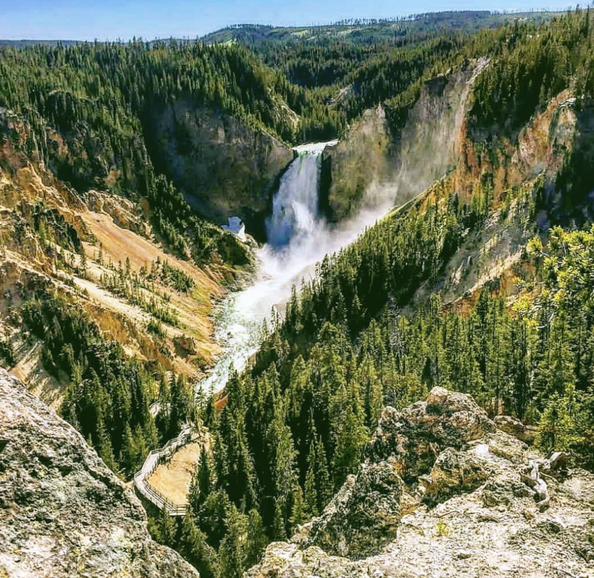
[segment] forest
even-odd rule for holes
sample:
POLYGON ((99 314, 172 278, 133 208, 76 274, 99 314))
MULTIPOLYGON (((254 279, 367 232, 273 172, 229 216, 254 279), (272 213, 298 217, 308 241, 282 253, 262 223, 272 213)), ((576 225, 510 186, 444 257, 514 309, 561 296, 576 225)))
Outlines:
MULTIPOLYGON (((365 449, 385 405, 401 408, 424 397, 434 385, 471 393, 491 416, 505 412, 539 428, 536 443, 543 451, 566 449, 583 466, 593 468, 594 362, 592 275, 594 232, 585 220, 574 220, 594 184, 591 172, 581 180, 576 159, 569 159, 557 183, 537 182, 523 200, 527 222, 535 223, 537 213, 547 210, 556 228, 538 230, 524 249, 524 266, 517 270, 517 291, 512 302, 497 281, 488 284, 464 306, 444 302, 439 291, 419 305, 410 301, 421 285, 438 285, 442 272, 470 231, 481 230, 496 208, 504 212, 521 198, 516 190, 504 200, 494 197, 488 177, 470 197, 444 181, 426 198, 379 222, 350 247, 318 264, 314 280, 295 289, 282 318, 274 320, 250 370, 234 377, 225 390, 226 404, 220 413, 209 403, 198 410, 214 436, 214 452, 202 455, 190 497, 192 514, 176 527, 170 519, 155 519, 153 530, 158 539, 175 546, 206 576, 238 576, 257 561, 262 542, 288 539, 300 524, 320 514, 329 500, 365 458, 365 449), (574 180, 581 185, 570 191, 561 189, 574 180), (556 193, 563 192, 560 206, 556 193)), ((467 44, 473 50, 493 41, 495 61, 477 81, 468 132, 497 150, 505 139, 516 138, 518 129, 556 94, 569 88, 588 98, 594 88, 590 47, 594 36, 587 11, 561 16, 532 36, 530 23, 481 33, 467 44)))
MULTIPOLYGON (((52 372, 66 374, 70 383, 61 413, 85 435, 110 467, 129 478, 149 450, 176 434, 186 419, 202 420, 212 435, 212 452, 203 451, 190 489, 190 513, 181 521, 160 514, 149 519, 153 537, 181 552, 207 578, 237 578, 258 560, 269 541, 288 539, 299 525, 318 515, 365 457, 366 447, 385 405, 401 408, 422 398, 436 385, 472 394, 491 416, 504 412, 538 427, 537 446, 545 451, 564 449, 584 467, 594 468, 594 371, 593 302, 594 230, 589 224, 588 195, 594 188, 592 148, 586 136, 565 160, 557 180, 539 181, 528 190, 522 209, 534 235, 523 251, 512 300, 496 280, 459 303, 446 302, 438 289, 420 304, 413 299, 421 287, 438 288, 446 267, 469 235, 482 229, 496 211, 507 211, 520 196, 514 188, 504 200, 493 194, 493 171, 505 167, 508 142, 515 142, 526 123, 563 90, 575 96, 577 113, 587 112, 594 89, 594 32, 588 9, 557 16, 513 17, 486 15, 362 25, 362 34, 341 35, 317 30, 312 42, 260 27, 228 28, 206 42, 174 41, 15 47, 0 47, 0 105, 22 114, 33 128, 36 149, 58 177, 80 189, 106 185, 104 169, 89 150, 109 156, 122 171, 111 191, 137 200, 146 196, 152 208, 151 220, 172 253, 204 265, 216 259, 242 266, 250 257, 191 209, 168 176, 157 172, 144 136, 147 110, 183 96, 221 110, 290 144, 342 136, 364 111, 382 102, 396 134, 426 80, 485 55, 491 62, 475 83, 466 127, 469 140, 493 159, 470 194, 446 178, 421 198, 367 230, 352 246, 318 263, 314 279, 294 289, 283 316, 275 316, 250 369, 232 377, 221 399, 192 399, 189 383, 126 357, 121 347, 102 336, 96 324, 56 295, 40 295, 23 308, 23 323, 44 342, 44 366, 52 372), (63 157, 49 136, 57 132, 70 144, 73 156, 63 157), (296 125, 278 112, 285 103, 300 119, 296 125), (154 418, 149 406, 157 400, 164 409, 154 418), (547 213, 547 227, 539 227, 536 216, 547 213)), ((166 265, 153 272, 183 292, 189 281, 166 265)), ((121 286, 123 278, 116 273, 104 285, 121 286)))

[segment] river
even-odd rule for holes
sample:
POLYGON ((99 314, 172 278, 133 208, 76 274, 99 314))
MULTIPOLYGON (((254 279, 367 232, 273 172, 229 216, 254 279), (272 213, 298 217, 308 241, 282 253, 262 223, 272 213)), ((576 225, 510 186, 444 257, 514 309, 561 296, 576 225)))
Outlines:
POLYGON ((374 223, 388 211, 392 204, 374 205, 372 209, 360 211, 356 217, 337 226, 330 226, 319 212, 319 197, 322 154, 325 148, 335 142, 309 144, 296 147, 297 156, 282 177, 278 190, 273 199, 273 211, 266 224, 268 243, 257 251, 258 271, 253 284, 245 290, 229 295, 217 309, 215 316, 215 338, 224 350, 208 377, 198 382, 197 387, 207 393, 214 393, 223 389, 233 371, 241 371, 249 359, 258 349, 261 342, 263 323, 270 318, 273 308, 281 308, 290 296, 293 284, 299 286, 303 278, 307 279, 313 272, 316 264, 327 254, 331 254, 353 242, 366 228, 374 223))

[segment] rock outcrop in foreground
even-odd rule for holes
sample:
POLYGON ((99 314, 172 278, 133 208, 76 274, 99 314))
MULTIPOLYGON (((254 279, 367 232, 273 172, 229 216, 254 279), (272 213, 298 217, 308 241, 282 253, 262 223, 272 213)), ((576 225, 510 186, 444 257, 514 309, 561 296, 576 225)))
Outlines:
POLYGON ((60 577, 83 576, 91 578, 122 577, 185 577, 198 578, 198 573, 175 552, 154 542, 148 535, 145 512, 133 493, 122 484, 76 431, 25 389, 22 383, 0 368, 0 577, 60 577))
MULTIPOLYGON (((269 546, 261 563, 246 574, 250 578, 375 578, 392 577, 411 578, 448 577, 467 578, 514 577, 549 578, 594 577, 594 476, 582 470, 567 471, 562 454, 547 461, 517 438, 501 430, 469 396, 435 387, 427 399, 399 412, 389 407, 384 410, 377 431, 368 448, 366 461, 355 476, 350 476, 320 517, 301 528, 289 543, 274 543, 269 546)), ((507 420, 498 420, 508 431, 513 430, 507 420)))

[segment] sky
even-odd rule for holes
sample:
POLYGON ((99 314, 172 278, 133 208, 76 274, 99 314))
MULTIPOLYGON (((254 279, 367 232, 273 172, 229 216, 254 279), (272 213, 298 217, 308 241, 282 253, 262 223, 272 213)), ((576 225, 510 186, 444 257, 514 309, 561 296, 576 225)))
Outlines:
POLYGON ((566 0, 406 0, 398 2, 393 0, 159 0, 0 0, 0 39, 127 40, 135 36, 150 40, 157 38, 195 38, 231 24, 250 23, 297 26, 330 23, 349 18, 387 18, 434 11, 476 9, 499 10, 564 9, 573 2, 566 0))

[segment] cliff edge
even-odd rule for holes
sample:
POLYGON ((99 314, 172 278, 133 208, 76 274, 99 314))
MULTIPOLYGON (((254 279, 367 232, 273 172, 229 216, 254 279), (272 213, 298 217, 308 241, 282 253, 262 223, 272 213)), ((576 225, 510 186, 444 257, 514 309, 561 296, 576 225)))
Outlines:
POLYGON ((594 475, 581 470, 567 470, 566 455, 560 452, 546 459, 507 431, 529 433, 511 418, 490 419, 469 396, 435 387, 426 400, 399 411, 389 407, 385 409, 374 437, 368 447, 366 460, 355 475, 350 476, 320 517, 303 526, 290 541, 270 544, 261 563, 245 575, 250 578, 360 578, 529 577, 533 578, 594 577, 594 475))
POLYGON ((198 578, 198 573, 173 550, 159 545, 149 537, 144 509, 131 490, 126 488, 104 464, 79 433, 25 389, 22 383, 0 368, 0 576, 20 578, 37 577, 144 577, 198 578))

